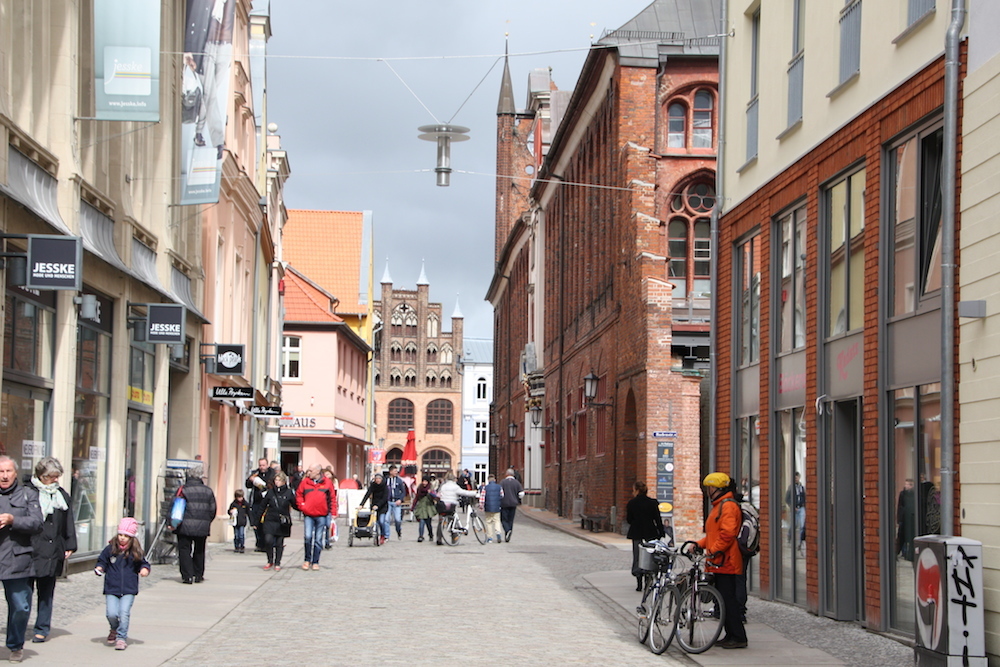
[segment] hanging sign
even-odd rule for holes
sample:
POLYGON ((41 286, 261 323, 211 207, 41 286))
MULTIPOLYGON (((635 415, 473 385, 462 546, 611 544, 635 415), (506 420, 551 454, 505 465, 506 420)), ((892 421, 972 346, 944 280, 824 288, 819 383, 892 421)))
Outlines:
POLYGON ((282 414, 281 406, 261 406, 255 405, 249 407, 249 412, 256 417, 264 418, 273 417, 280 417, 282 414))
POLYGON ((254 398, 254 389, 251 387, 233 387, 217 386, 211 388, 211 398, 216 399, 250 399, 254 398))
POLYGON ((94 55, 93 69, 94 77, 95 117, 99 120, 144 121, 156 122, 160 120, 159 93, 161 18, 161 3, 157 0, 95 0, 93 21, 94 55))
POLYGON ((147 339, 149 343, 183 344, 185 340, 184 328, 185 316, 185 306, 178 304, 147 304, 147 339))
POLYGON ((216 366, 214 375, 243 375, 244 371, 245 349, 245 345, 223 344, 216 344, 216 366))
POLYGON ((27 261, 28 265, 25 288, 40 290, 72 290, 77 291, 82 289, 82 243, 79 237, 48 235, 28 235, 27 261))

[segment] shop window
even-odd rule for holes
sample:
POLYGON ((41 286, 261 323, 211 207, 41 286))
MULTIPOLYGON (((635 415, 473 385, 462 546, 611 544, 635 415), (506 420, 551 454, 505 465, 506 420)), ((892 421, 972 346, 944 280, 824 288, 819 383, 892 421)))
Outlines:
POLYGON ((109 383, 111 364, 110 354, 111 338, 108 333, 80 324, 77 330, 76 386, 72 443, 72 471, 65 471, 70 474, 70 493, 80 553, 103 549, 105 536, 103 527, 105 488, 107 483, 106 458, 110 400, 109 383))
POLYGON ((783 353, 804 347, 805 343, 805 253, 806 209, 804 205, 778 218, 773 238, 775 244, 781 244, 773 251, 780 264, 778 292, 777 296, 780 304, 779 315, 778 353, 783 353))

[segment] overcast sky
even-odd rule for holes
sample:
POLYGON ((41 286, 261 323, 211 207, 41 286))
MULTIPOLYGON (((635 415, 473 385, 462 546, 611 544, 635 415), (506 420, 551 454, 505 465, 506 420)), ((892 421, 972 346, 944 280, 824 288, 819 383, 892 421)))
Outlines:
POLYGON ((619 27, 648 6, 650 0, 398 0, 358 2, 302 0, 271 1, 272 38, 269 43, 268 80, 269 121, 275 122, 292 169, 284 200, 289 209, 371 210, 374 222, 376 296, 387 258, 395 288, 414 289, 424 259, 431 300, 442 303, 444 317, 450 317, 457 301, 465 318, 465 337, 492 338, 492 307, 484 300, 493 272, 496 150, 496 112, 502 71, 505 33, 509 33, 510 66, 517 108, 525 107, 528 72, 537 67, 551 67, 553 79, 561 91, 573 89, 589 45, 606 30, 619 27), (417 127, 441 121, 469 127, 470 141, 453 144, 451 186, 435 186, 435 144, 417 139, 417 127))

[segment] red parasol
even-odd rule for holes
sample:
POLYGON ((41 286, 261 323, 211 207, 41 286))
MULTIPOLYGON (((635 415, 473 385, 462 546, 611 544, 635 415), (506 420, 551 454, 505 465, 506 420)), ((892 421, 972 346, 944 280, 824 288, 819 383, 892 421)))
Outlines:
POLYGON ((416 474, 417 464, 417 453, 415 435, 415 431, 411 430, 408 432, 406 444, 404 448, 401 460, 401 466, 405 474, 416 474))

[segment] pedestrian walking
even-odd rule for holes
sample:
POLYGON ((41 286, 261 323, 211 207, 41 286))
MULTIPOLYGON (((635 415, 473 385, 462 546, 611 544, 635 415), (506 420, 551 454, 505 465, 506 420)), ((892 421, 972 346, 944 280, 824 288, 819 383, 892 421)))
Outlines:
POLYGON ((632 542, 632 549, 633 557, 631 571, 637 582, 636 590, 640 592, 643 588, 643 571, 638 568, 640 542, 647 540, 655 540, 663 537, 665 532, 657 501, 649 497, 647 484, 641 480, 637 480, 634 485, 635 495, 626 505, 626 520, 629 525, 627 536, 632 542))
POLYGON ((339 537, 337 518, 339 511, 339 499, 338 494, 340 487, 339 481, 331 467, 328 466, 323 469, 323 475, 330 480, 334 490, 333 499, 329 524, 329 529, 325 535, 324 544, 324 549, 331 549, 333 543, 338 541, 339 537))
POLYGON ((255 534, 255 551, 261 552, 265 551, 261 520, 265 504, 264 496, 273 479, 275 472, 269 465, 267 458, 260 458, 258 462, 258 468, 251 473, 246 480, 245 487, 250 491, 249 504, 251 509, 249 518, 255 534))
POLYGON ((435 498, 431 489, 430 478, 424 477, 414 493, 413 506, 413 513, 418 522, 418 542, 423 542, 425 527, 428 533, 428 539, 433 540, 434 536, 433 520, 437 513, 435 506, 435 498))
POLYGON ((244 492, 241 488, 234 491, 234 498, 229 507, 227 512, 231 518, 231 524, 234 530, 234 553, 245 553, 245 532, 249 517, 250 508, 244 496, 244 492))
POLYGON ((504 531, 504 541, 509 542, 511 538, 513 525, 516 514, 517 507, 521 504, 521 500, 524 495, 524 489, 521 482, 516 478, 514 468, 508 468, 505 479, 500 483, 504 493, 501 503, 500 517, 502 526, 504 531))
POLYGON ((502 507, 503 489, 496 480, 496 476, 490 473, 480 492, 480 503, 484 513, 484 520, 488 543, 492 543, 495 537, 498 544, 503 540, 500 514, 502 507))
POLYGON ((407 493, 407 487, 405 483, 398 475, 398 467, 392 464, 389 469, 389 476, 385 479, 388 493, 387 528, 390 529, 394 523, 398 539, 402 539, 401 531, 402 525, 402 505, 407 493))
POLYGON ((265 506, 261 518, 265 552, 267 556, 267 563, 263 569, 268 571, 273 567, 275 571, 280 571, 285 538, 290 537, 292 524, 291 509, 295 501, 295 495, 287 485, 287 476, 282 472, 278 472, 273 476, 272 485, 266 496, 265 506))
POLYGON ((722 552, 721 556, 710 563, 707 570, 714 573, 715 585, 721 595, 725 610, 725 637, 716 645, 728 649, 747 648, 748 642, 743 620, 745 612, 745 593, 741 595, 746 589, 746 577, 743 559, 737 538, 743 522, 742 511, 734 496, 735 484, 726 473, 714 472, 706 476, 702 483, 703 491, 712 505, 705 523, 706 536, 697 541, 698 546, 711 554, 722 552))
POLYGON ((359 504, 359 510, 367 500, 371 499, 371 506, 373 510, 377 512, 377 518, 380 528, 380 544, 384 543, 388 534, 389 528, 387 517, 388 505, 388 488, 381 474, 376 474, 359 504))
POLYGON ((98 558, 95 574, 104 577, 103 590, 106 600, 106 616, 110 625, 107 643, 114 646, 116 650, 126 650, 131 611, 135 597, 139 591, 139 578, 149 576, 151 567, 137 538, 138 524, 134 518, 126 517, 121 520, 118 526, 117 535, 111 539, 98 558))
POLYGON ((436 545, 442 545, 442 533, 445 516, 455 512, 459 504, 462 497, 471 498, 475 498, 478 494, 474 491, 467 490, 462 488, 457 484, 454 474, 449 471, 445 476, 445 480, 438 490, 438 495, 439 499, 437 505, 439 516, 436 545))
POLYGON ((33 644, 47 641, 50 631, 56 581, 63 573, 65 561, 77 550, 75 523, 69 510, 71 499, 69 493, 59 485, 59 480, 63 473, 61 462, 52 457, 45 457, 36 464, 31 483, 38 493, 41 512, 43 518, 42 531, 32 537, 32 573, 31 584, 37 593, 37 609, 32 640, 33 644))
POLYGON ((31 607, 32 536, 42 531, 43 520, 36 488, 22 485, 17 478, 18 470, 14 461, 9 456, 0 456, 0 580, 2 580, 8 609, 7 617, 6 646, 10 651, 9 662, 20 662, 23 658, 23 648, 31 607))
POLYGON ((336 501, 335 496, 336 492, 331 482, 324 474, 321 466, 316 464, 309 467, 296 492, 296 505, 304 517, 304 555, 303 570, 320 570, 319 559, 326 539, 329 535, 329 522, 336 501))
POLYGON ((211 531, 211 526, 216 516, 216 501, 213 491, 202 481, 203 469, 199 464, 187 470, 186 483, 178 491, 178 496, 184 498, 186 503, 181 523, 176 529, 178 557, 181 580, 184 584, 200 583, 204 580, 206 540, 211 531))

